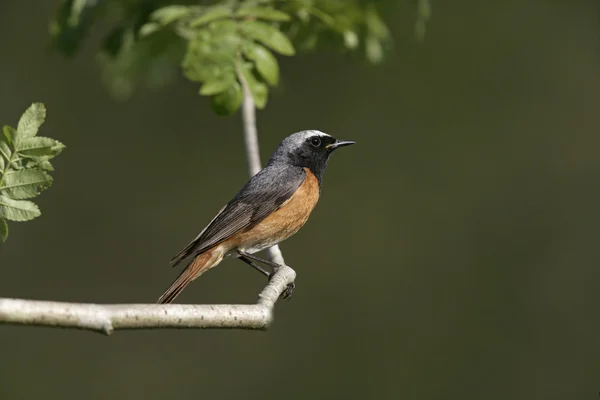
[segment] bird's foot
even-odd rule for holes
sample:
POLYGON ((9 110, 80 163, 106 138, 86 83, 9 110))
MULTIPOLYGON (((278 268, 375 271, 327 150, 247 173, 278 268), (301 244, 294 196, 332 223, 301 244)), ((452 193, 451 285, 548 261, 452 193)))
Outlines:
MULTIPOLYGON (((295 282, 291 282, 293 283, 288 284, 285 290, 280 294, 279 298, 288 300, 291 299, 293 292, 295 288, 295 282)), ((272 272, 268 275, 268 281, 270 282, 274 275, 275 275, 276 271, 272 272)))
POLYGON ((295 282, 291 282, 293 283, 288 284, 285 290, 281 293, 280 298, 281 299, 291 300, 292 295, 295 288, 295 282))

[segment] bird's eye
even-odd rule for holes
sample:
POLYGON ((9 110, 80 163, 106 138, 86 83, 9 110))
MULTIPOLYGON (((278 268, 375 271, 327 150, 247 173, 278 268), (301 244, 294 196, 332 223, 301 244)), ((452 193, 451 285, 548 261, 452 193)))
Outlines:
POLYGON ((319 147, 321 144, 321 139, 319 137, 315 136, 310 139, 310 142, 313 147, 319 147))

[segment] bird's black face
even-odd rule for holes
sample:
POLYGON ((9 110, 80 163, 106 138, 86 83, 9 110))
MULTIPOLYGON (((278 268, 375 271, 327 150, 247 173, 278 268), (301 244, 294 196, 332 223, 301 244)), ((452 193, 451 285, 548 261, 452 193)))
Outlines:
POLYGON ((338 140, 331 136, 318 131, 303 131, 291 135, 283 141, 275 152, 272 158, 274 160, 283 161, 296 166, 309 168, 320 180, 326 167, 329 156, 338 148, 353 144, 355 142, 338 140))
MULTIPOLYGON (((327 160, 332 153, 337 149, 342 146, 354 144, 354 142, 348 141, 340 141, 331 136, 327 135, 315 134, 307 137, 296 153, 302 158, 310 162, 309 164, 319 163, 327 160)), ((305 166, 310 167, 310 164, 305 166)))

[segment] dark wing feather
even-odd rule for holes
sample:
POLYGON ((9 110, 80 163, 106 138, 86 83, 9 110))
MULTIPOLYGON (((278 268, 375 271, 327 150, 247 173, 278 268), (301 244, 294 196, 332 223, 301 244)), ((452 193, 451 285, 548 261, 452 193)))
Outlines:
POLYGON ((238 193, 217 215, 192 242, 176 255, 172 260, 175 266, 184 259, 192 255, 197 255, 230 238, 237 233, 250 229, 276 210, 295 193, 304 181, 306 174, 302 168, 284 165, 275 165, 266 167, 253 177, 249 181, 238 193))

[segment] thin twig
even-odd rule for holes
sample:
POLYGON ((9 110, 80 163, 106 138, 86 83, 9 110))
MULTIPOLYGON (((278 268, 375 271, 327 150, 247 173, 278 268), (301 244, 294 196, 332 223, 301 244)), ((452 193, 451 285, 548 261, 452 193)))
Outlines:
MULTIPOLYGON (((0 324, 43 326, 80 329, 100 332, 108 335, 118 329, 196 328, 217 328, 266 329, 272 321, 275 303, 294 281, 297 273, 286 265, 277 245, 270 249, 270 258, 282 267, 277 269, 267 285, 259 295, 258 303, 251 305, 194 305, 172 304, 167 305, 147 304, 117 304, 107 305, 84 303, 72 303, 0 298, 0 324)), ((244 127, 244 135, 250 175, 255 175, 261 168, 257 132, 254 101, 244 77, 239 75, 243 88, 243 101, 242 112, 244 127)))
MULTIPOLYGON (((237 74, 242 86, 243 97, 242 108, 242 115, 244 130, 244 139, 247 153, 249 174, 252 177, 261 170, 261 166, 259 146, 256 121, 256 112, 255 103, 250 89, 238 66, 237 74)), ((271 260, 280 265, 286 265, 281 251, 278 244, 268 249, 271 260)))

